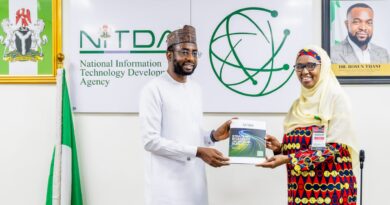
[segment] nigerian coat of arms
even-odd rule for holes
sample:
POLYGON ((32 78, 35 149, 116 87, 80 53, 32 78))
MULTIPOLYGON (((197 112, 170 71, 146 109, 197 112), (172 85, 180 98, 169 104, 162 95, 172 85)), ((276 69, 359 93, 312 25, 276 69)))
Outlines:
POLYGON ((44 56, 42 46, 48 42, 48 39, 46 35, 41 36, 42 31, 43 32, 45 25, 44 21, 41 19, 37 19, 34 24, 31 20, 30 9, 21 8, 16 11, 16 17, 14 22, 9 19, 3 19, 1 22, 1 27, 6 36, 0 36, 0 44, 4 45, 3 58, 6 62, 23 61, 42 61, 44 56))

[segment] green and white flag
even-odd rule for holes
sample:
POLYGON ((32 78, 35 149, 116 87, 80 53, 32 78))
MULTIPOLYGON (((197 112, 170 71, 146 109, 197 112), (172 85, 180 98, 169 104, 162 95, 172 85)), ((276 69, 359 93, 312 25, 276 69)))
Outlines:
POLYGON ((343 15, 341 12, 341 8, 342 6, 340 0, 331 0, 330 3, 330 28, 331 32, 330 41, 330 45, 333 46, 338 44, 345 39, 346 35, 344 33, 343 35, 343 30, 345 27, 344 21, 346 18, 346 14, 343 15))
POLYGON ((48 184, 46 203, 46 205, 81 205, 83 204, 80 180, 79 170, 75 137, 72 117, 72 113, 68 90, 65 75, 65 69, 58 69, 57 80, 57 123, 56 121, 57 127, 56 142, 53 153, 48 184))
POLYGON ((52 30, 53 17, 52 4, 53 0, 0 0, 0 75, 26 76, 36 75, 43 76, 52 74, 53 51, 52 50, 53 41, 52 30))

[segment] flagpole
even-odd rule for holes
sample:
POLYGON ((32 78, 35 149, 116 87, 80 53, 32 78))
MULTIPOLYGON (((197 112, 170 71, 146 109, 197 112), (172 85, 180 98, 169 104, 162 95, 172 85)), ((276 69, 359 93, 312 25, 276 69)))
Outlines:
POLYGON ((56 89, 57 87, 56 108, 56 130, 55 149, 55 153, 54 168, 55 172, 53 174, 53 193, 52 204, 55 205, 60 205, 61 193, 61 162, 62 146, 61 137, 62 129, 61 131, 62 117, 62 83, 62 78, 63 70, 58 68, 57 73, 57 77, 56 82, 57 84, 56 89))
POLYGON ((61 169, 62 159, 61 161, 62 155, 62 104, 63 82, 63 65, 64 55, 60 52, 57 56, 58 69, 57 72, 57 90, 56 94, 57 92, 56 117, 56 134, 55 147, 56 149, 54 166, 56 171, 52 174, 54 174, 53 179, 53 205, 61 205, 61 169))

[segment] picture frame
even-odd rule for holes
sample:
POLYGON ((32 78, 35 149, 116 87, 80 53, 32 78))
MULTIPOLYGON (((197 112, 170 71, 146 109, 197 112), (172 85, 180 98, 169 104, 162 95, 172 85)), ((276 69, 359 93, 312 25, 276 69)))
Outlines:
POLYGON ((61 52, 62 48, 62 20, 61 18, 62 12, 61 0, 38 0, 34 1, 26 0, 0 0, 0 83, 6 84, 55 83, 56 81, 56 72, 60 62, 57 56, 63 56, 61 52))
POLYGON ((390 40, 387 39, 386 33, 390 32, 386 22, 390 15, 386 10, 390 5, 390 1, 382 0, 371 1, 365 0, 322 0, 322 47, 328 52, 332 62, 332 69, 341 84, 390 84, 390 61, 389 57, 390 45, 390 40), (366 17, 358 17, 363 11, 366 17), (348 8, 353 8, 349 12, 348 8), (350 14, 353 10, 353 15, 350 14))

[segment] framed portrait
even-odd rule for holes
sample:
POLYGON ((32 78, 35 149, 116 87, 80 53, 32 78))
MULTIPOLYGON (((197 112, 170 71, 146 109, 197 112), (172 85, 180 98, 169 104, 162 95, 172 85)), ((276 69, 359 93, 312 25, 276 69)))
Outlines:
POLYGON ((57 66, 57 55, 61 50, 61 0, 0 0, 0 83, 55 83, 55 79, 57 66))
POLYGON ((390 84, 390 59, 389 55, 390 47, 390 42, 388 35, 390 32, 390 28, 387 21, 390 17, 388 10, 390 7, 390 1, 384 0, 322 0, 322 7, 323 16, 322 23, 322 45, 329 52, 332 62, 332 68, 340 83, 345 84, 390 84))

